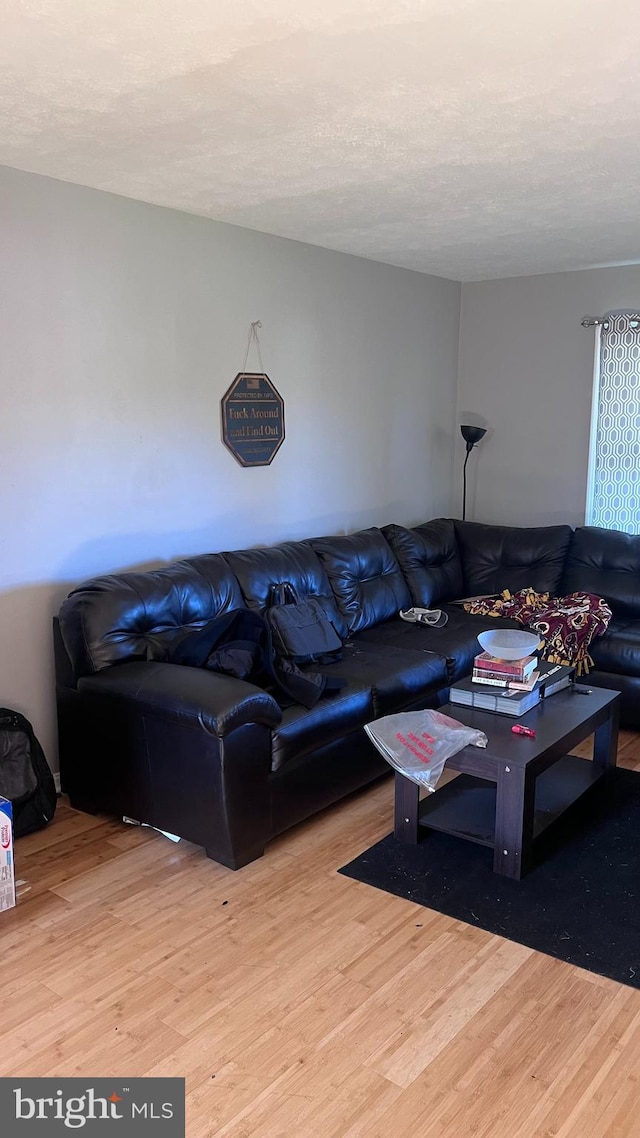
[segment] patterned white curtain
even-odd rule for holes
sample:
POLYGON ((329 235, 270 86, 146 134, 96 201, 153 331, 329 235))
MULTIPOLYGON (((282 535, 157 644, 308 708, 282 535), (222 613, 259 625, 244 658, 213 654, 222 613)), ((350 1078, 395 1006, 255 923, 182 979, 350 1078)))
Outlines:
POLYGON ((599 358, 596 359, 587 524, 634 533, 640 533, 640 314, 636 312, 612 314, 600 331, 599 358))

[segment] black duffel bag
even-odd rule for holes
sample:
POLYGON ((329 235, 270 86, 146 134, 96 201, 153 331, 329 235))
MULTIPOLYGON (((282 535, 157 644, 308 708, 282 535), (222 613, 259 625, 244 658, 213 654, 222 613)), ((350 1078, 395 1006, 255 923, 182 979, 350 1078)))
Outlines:
POLYGON ((10 800, 12 804, 14 837, 18 838, 43 827, 51 821, 55 813, 57 798, 54 780, 42 748, 34 733, 31 723, 21 713, 5 708, 0 708, 0 797, 10 800))
POLYGON ((291 582, 284 582, 271 587, 268 607, 264 615, 271 630, 273 647, 277 657, 299 665, 311 663, 329 663, 340 659, 342 654, 342 640, 328 617, 319 598, 311 595, 300 601, 291 582))

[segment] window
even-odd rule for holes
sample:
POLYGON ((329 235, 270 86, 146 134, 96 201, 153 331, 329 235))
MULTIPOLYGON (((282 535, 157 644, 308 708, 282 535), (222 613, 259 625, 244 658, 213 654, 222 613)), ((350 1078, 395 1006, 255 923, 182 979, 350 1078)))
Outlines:
POLYGON ((594 386, 586 522, 591 525, 640 534, 640 312, 622 312, 608 317, 597 327, 594 375, 594 386))

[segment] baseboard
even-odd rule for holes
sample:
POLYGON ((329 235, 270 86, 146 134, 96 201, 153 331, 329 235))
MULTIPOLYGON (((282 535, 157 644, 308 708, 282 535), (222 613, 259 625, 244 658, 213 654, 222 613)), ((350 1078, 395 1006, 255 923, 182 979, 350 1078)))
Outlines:
POLYGON ((56 791, 59 796, 61 794, 61 790, 60 773, 58 772, 53 772, 53 777, 56 791))

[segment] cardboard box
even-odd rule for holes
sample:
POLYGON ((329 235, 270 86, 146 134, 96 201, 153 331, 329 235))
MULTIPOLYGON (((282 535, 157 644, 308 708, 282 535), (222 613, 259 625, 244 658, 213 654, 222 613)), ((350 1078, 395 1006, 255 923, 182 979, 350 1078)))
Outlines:
POLYGON ((10 801, 0 797, 0 912, 14 907, 16 903, 13 846, 13 829, 12 806, 10 801))

